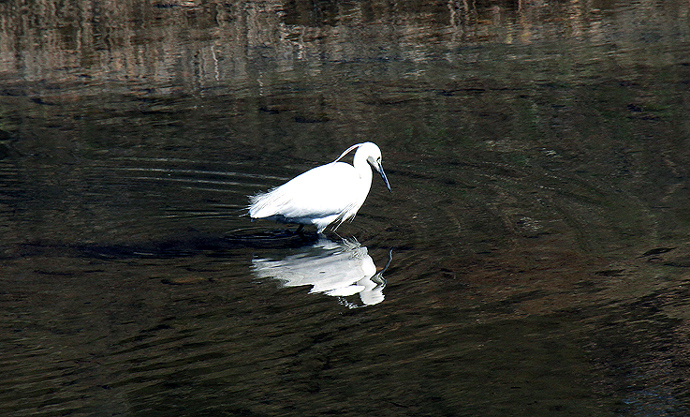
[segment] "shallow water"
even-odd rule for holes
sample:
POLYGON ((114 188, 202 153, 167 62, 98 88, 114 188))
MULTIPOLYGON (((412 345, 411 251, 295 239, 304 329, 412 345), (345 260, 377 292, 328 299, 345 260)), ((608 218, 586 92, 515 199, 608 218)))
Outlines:
POLYGON ((279 415, 683 416, 690 414, 689 327, 690 258, 688 197, 690 72, 690 13, 684 1, 489 2, 132 2, 9 2, 0 3, 0 305, 4 314, 0 332, 0 412, 4 415, 130 416, 279 415), (322 238, 292 234, 283 226, 245 217, 246 196, 273 187, 309 168, 333 160, 349 145, 369 139, 379 144, 393 193, 378 179, 356 219, 322 238))

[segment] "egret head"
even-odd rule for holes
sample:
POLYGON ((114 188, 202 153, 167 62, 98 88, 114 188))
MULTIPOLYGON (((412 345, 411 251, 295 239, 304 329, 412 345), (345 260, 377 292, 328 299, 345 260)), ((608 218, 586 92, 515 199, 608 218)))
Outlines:
POLYGON ((382 166, 382 157, 381 152, 377 145, 371 142, 365 142, 360 145, 358 152, 362 152, 367 155, 366 159, 370 166, 380 174, 388 190, 391 191, 390 185, 387 178, 382 166))

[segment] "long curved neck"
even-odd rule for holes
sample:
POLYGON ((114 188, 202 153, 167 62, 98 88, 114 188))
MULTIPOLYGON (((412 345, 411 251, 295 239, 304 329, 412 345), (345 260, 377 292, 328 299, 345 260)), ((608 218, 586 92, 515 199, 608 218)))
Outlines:
POLYGON ((355 154, 353 161, 353 165, 361 180, 368 185, 366 189, 367 195, 371 186, 373 176, 372 169, 368 162, 366 161, 367 156, 358 150, 355 154))

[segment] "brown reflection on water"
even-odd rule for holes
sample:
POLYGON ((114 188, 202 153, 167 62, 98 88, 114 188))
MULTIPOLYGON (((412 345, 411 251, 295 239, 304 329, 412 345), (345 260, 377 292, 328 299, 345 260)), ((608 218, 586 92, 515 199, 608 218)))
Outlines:
POLYGON ((145 1, 81 1, 62 3, 44 0, 32 2, 9 1, 0 4, 0 74, 29 81, 76 82, 103 82, 145 80, 150 84, 172 83, 189 87, 214 85, 221 81, 244 82, 262 77, 266 73, 284 73, 292 70, 296 62, 306 61, 314 71, 325 62, 371 59, 404 60, 422 62, 430 58, 452 61, 469 57, 455 54, 454 50, 490 43, 511 45, 558 41, 565 38, 620 51, 633 50, 634 58, 620 64, 626 65, 655 60, 657 55, 640 46, 638 37, 648 37, 652 43, 662 36, 674 35, 683 28, 666 24, 662 19, 687 19, 687 13, 681 2, 670 2, 666 7, 652 1, 641 1, 627 9, 609 1, 526 2, 499 1, 369 2, 289 2, 145 1), (638 31, 640 18, 651 19, 643 25, 654 29, 638 31), (614 10, 614 19, 607 17, 614 10))

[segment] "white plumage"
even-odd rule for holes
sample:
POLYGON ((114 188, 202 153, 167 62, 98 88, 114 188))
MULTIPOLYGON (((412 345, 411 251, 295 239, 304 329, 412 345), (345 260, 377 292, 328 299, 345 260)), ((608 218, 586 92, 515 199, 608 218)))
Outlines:
POLYGON ((381 163, 381 152, 377 145, 371 142, 365 142, 351 146, 333 162, 312 169, 296 177, 288 182, 265 193, 261 193, 250 197, 249 216, 254 219, 268 219, 283 223, 294 223, 302 225, 314 224, 318 233, 322 233, 329 224, 338 221, 336 228, 344 221, 353 219, 369 193, 372 181, 372 168, 379 173, 390 192, 390 187, 381 163), (338 161, 354 149, 356 149, 352 165, 338 161))
POLYGON ((255 275, 260 278, 274 278, 282 282, 284 287, 311 286, 311 293, 324 293, 331 296, 340 297, 345 297, 358 294, 364 305, 372 305, 380 303, 384 300, 383 290, 387 284, 383 276, 385 269, 378 273, 375 265, 366 247, 361 245, 356 239, 344 239, 336 243, 322 236, 315 244, 297 249, 290 249, 290 254, 281 259, 276 259, 256 257, 252 260, 252 269, 255 275))

